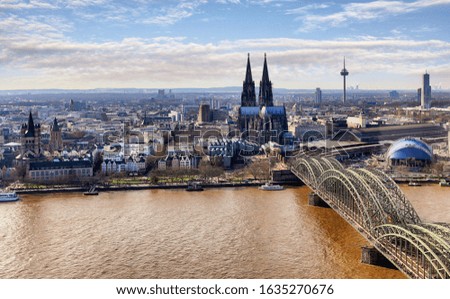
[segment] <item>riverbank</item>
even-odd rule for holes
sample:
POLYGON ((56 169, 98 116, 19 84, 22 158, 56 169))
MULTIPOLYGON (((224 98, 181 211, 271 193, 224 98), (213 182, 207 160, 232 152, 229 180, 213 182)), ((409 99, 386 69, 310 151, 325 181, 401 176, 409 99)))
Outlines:
MULTIPOLYGON (((141 190, 150 189, 185 189, 188 185, 188 181, 185 180, 178 183, 161 182, 157 184, 152 184, 148 181, 142 180, 115 180, 100 184, 96 184, 96 191, 100 192, 111 191, 141 190)), ((14 187, 10 187, 9 189, 19 194, 44 193, 86 192, 91 187, 84 185, 77 186, 69 185, 52 185, 48 186, 42 185, 22 185, 19 183, 14 187)), ((260 180, 247 179, 239 181, 223 181, 215 183, 211 182, 199 182, 205 188, 247 187, 259 186, 267 182, 264 180, 260 180)), ((272 182, 275 184, 297 186, 303 185, 303 183, 295 177, 293 175, 290 171, 284 170, 277 171, 273 171, 273 175, 272 182)))
MULTIPOLYGON (((186 189, 188 185, 186 182, 181 184, 168 184, 152 185, 146 184, 124 185, 97 186, 96 190, 99 192, 116 191, 138 190, 153 189, 186 189)), ((87 187, 77 186, 76 187, 70 186, 62 186, 60 187, 36 188, 12 188, 11 190, 16 192, 18 194, 47 193, 64 193, 81 192, 85 192, 89 189, 87 187)), ((255 187, 261 185, 266 182, 260 181, 255 181, 251 182, 246 182, 238 183, 234 182, 214 183, 210 183, 200 184, 205 188, 218 188, 241 187, 255 187)), ((299 185, 290 183, 276 182, 284 185, 299 185)))
MULTIPOLYGON (((138 190, 153 189, 185 189, 189 185, 186 183, 179 183, 177 184, 159 184, 155 185, 145 184, 139 184, 119 185, 97 186, 96 190, 99 192, 116 191, 138 190)), ((47 193, 65 193, 78 192, 82 193, 88 191, 89 187, 81 186, 69 186, 47 187, 28 188, 10 188, 10 190, 20 194, 47 193)), ((252 187, 259 186, 265 183, 265 181, 254 181, 250 182, 234 182, 212 183, 202 183, 201 185, 205 188, 219 188, 242 187, 252 187)), ((429 185, 438 185, 440 180, 434 178, 424 179, 392 178, 398 184, 409 184, 411 181, 429 185)), ((300 186, 304 184, 301 182, 294 182, 290 181, 286 182, 280 181, 273 182, 285 186, 300 186)))

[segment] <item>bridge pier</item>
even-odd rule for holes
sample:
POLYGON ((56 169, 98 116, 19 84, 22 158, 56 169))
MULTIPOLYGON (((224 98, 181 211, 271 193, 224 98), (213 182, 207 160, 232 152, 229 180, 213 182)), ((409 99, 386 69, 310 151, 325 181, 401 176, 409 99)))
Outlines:
POLYGON ((316 193, 313 192, 308 195, 308 201, 309 205, 314 206, 322 207, 326 207, 329 208, 328 204, 319 197, 316 193))
POLYGON ((396 269, 396 267, 382 254, 375 248, 371 246, 365 246, 361 247, 361 251, 362 249, 361 261, 362 263, 367 264, 385 267, 387 268, 396 269))

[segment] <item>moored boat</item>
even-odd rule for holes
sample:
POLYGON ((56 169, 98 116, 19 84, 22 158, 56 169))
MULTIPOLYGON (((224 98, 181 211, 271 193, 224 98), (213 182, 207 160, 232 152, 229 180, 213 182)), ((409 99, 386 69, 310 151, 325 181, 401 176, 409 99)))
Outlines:
POLYGON ((419 182, 415 181, 410 181, 408 185, 409 186, 421 186, 421 184, 419 182))
POLYGON ((83 193, 85 195, 97 195, 99 194, 97 190, 96 191, 96 186, 91 186, 89 190, 83 193))
POLYGON ((17 201, 19 200, 19 196, 14 192, 0 192, 0 202, 10 202, 17 201))
POLYGON ((284 187, 280 185, 274 184, 270 183, 272 182, 268 182, 258 188, 261 190, 268 191, 275 191, 284 190, 284 187))
POLYGON ((191 182, 190 182, 185 190, 190 192, 195 191, 204 191, 204 189, 199 183, 191 182))
POLYGON ((445 179, 441 179, 439 183, 440 186, 443 187, 450 187, 450 182, 446 181, 445 179))

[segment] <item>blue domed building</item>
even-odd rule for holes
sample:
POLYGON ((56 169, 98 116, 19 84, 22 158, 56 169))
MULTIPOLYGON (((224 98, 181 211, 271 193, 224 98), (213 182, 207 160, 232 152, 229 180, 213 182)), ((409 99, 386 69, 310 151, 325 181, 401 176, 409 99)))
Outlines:
POLYGON ((391 145, 386 154, 386 158, 390 166, 399 166, 401 165, 411 167, 423 167, 429 165, 433 160, 433 152, 431 147, 420 139, 412 138, 405 138, 398 140, 391 145))

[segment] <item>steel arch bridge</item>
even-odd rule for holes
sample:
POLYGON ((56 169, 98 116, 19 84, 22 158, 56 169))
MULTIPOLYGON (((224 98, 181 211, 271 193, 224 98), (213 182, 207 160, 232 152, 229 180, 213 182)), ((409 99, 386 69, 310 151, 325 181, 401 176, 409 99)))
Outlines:
POLYGON ((344 168, 336 159, 328 157, 316 158, 305 156, 301 156, 288 162, 292 172, 307 185, 322 199, 365 237, 371 244, 400 270, 411 278, 450 278, 450 224, 442 223, 423 223, 412 206, 396 183, 383 172, 375 169, 364 169, 344 168))

